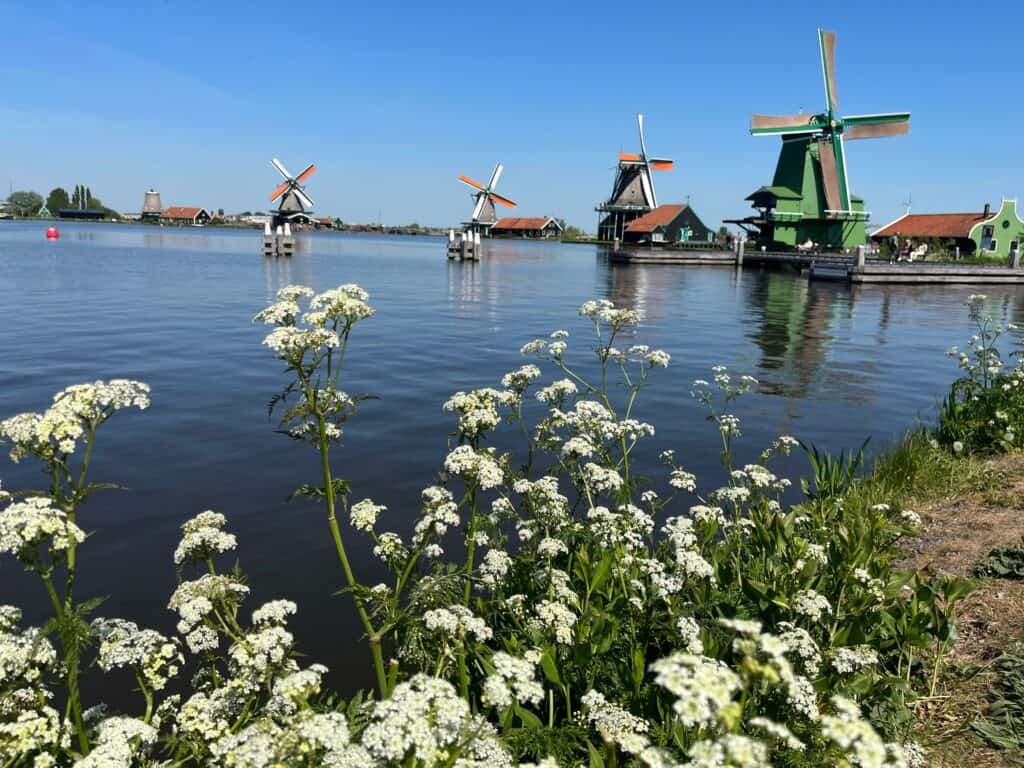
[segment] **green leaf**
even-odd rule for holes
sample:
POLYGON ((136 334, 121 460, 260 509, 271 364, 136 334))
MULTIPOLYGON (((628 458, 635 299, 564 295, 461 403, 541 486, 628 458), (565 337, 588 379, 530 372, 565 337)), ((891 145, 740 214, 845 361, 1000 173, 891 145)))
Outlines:
POLYGON ((593 745, 588 742, 589 764, 590 768, 604 768, 604 760, 599 750, 596 749, 593 745))
POLYGON ((546 679, 550 682, 560 687, 562 686, 556 662, 553 656, 552 650, 549 648, 543 654, 541 660, 541 666, 546 679))

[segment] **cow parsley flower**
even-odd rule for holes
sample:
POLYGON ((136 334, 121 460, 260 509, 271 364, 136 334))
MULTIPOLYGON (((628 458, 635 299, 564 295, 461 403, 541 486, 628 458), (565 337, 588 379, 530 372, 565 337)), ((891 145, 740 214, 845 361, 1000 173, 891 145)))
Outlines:
POLYGON ((497 487, 504 481, 504 474, 502 468, 494 458, 493 449, 478 452, 468 445, 460 445, 450 452, 445 461, 445 468, 449 473, 461 476, 466 480, 474 480, 485 490, 497 487))
POLYGON ((796 594, 793 601, 792 608, 797 614, 805 616, 816 622, 821 620, 824 615, 831 613, 832 609, 831 605, 826 597, 813 590, 805 589, 796 594))
POLYGON ((503 582, 512 564, 512 559, 508 553, 502 550, 492 549, 486 552, 479 567, 480 582, 490 589, 494 589, 503 582))
POLYGON ((223 531, 227 521, 223 514, 208 509, 182 525, 183 535, 175 551, 174 558, 175 565, 180 565, 186 560, 200 562, 219 554, 235 549, 237 542, 235 535, 223 531))
POLYGON ((723 663, 717 660, 688 653, 678 652, 655 662, 649 667, 655 674, 655 683, 677 696, 673 708, 682 724, 688 728, 711 725, 722 710, 729 706, 735 693, 741 689, 741 681, 738 675, 723 663))
POLYGON ((491 638, 493 633, 484 620, 474 615, 469 609, 459 605, 452 605, 446 608, 428 610, 423 615, 424 624, 428 630, 440 632, 459 639, 472 635, 479 641, 483 642, 491 638))
POLYGON ((44 546, 54 556, 85 540, 85 533, 76 525, 68 520, 66 514, 55 506, 50 498, 42 497, 30 497, 21 501, 10 504, 0 512, 0 553, 10 554, 31 567, 36 565, 38 547, 44 546))
POLYGON ((581 698, 581 703, 586 709, 586 718, 601 735, 604 741, 617 745, 626 752, 632 754, 639 754, 650 744, 646 735, 650 729, 649 722, 632 714, 618 705, 607 701, 604 695, 592 689, 581 698))
POLYGON ((98 664, 105 671, 120 668, 130 667, 139 672, 151 690, 158 691, 165 687, 169 678, 176 676, 184 661, 177 639, 169 639, 154 630, 139 628, 137 624, 126 620, 97 618, 90 625, 99 640, 98 664))
POLYGON ((571 609, 559 602, 545 600, 538 603, 534 609, 540 628, 554 635, 555 642, 566 645, 571 645, 573 640, 573 628, 577 620, 577 616, 571 609))
POLYGON ((577 385, 571 379, 561 379, 554 382, 548 386, 541 389, 536 393, 536 397, 540 402, 557 407, 563 407, 567 399, 576 395, 578 391, 577 385))
POLYGON ((622 477, 616 470, 603 467, 590 461, 582 469, 581 477, 584 483, 590 488, 591 492, 597 494, 617 491, 622 485, 622 477))
POLYGON ((676 468, 672 470, 669 482, 669 485, 679 490, 684 490, 693 494, 696 490, 697 484, 695 475, 680 468, 676 468))
POLYGON ((413 763, 432 765, 446 757, 451 749, 467 740, 470 721, 469 705, 448 682, 418 673, 408 681, 397 685, 389 698, 376 703, 362 737, 362 744, 374 759, 396 764, 413 763))
POLYGON ((178 631, 182 634, 187 634, 213 612, 219 603, 235 606, 248 594, 249 588, 232 576, 206 574, 197 580, 182 582, 171 596, 167 607, 177 612, 179 616, 178 631))
POLYGON ((840 674, 849 674, 876 665, 879 660, 877 652, 869 646, 861 645, 859 646, 833 648, 830 653, 830 663, 834 670, 840 674))
POLYGON ((350 512, 350 521, 353 527, 358 530, 368 532, 372 531, 380 514, 387 510, 387 506, 375 504, 371 499, 364 499, 352 505, 350 512))
POLYGON ((485 678, 481 698, 485 705, 500 709, 510 706, 514 701, 520 704, 537 704, 544 698, 544 687, 536 680, 535 665, 526 659, 517 658, 503 652, 496 652, 490 661, 496 671, 485 678))
POLYGON ((296 603, 289 600, 274 600, 265 603, 259 608, 252 612, 252 623, 257 626, 272 625, 270 624, 284 625, 287 621, 289 616, 295 615, 298 609, 296 603))

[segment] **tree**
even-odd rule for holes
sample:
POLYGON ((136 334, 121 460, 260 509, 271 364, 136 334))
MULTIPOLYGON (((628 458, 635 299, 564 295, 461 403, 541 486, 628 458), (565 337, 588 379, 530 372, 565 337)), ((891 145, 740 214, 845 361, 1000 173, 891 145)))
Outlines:
POLYGON ((16 216, 22 217, 35 216, 43 205, 43 201, 42 197, 39 193, 32 191, 16 191, 11 194, 7 200, 11 208, 12 213, 16 216))
POLYGON ((46 201, 46 206, 54 216, 59 210, 66 209, 71 207, 71 202, 67 192, 61 187, 57 187, 50 191, 46 201))

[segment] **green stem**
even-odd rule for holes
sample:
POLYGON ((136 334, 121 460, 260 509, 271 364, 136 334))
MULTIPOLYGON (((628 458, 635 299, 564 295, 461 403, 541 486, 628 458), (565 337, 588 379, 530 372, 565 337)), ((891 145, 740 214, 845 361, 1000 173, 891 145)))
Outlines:
MULTIPOLYGON (((336 515, 336 501, 332 474, 330 469, 328 441, 324 417, 318 413, 317 418, 322 470, 325 484, 325 494, 328 513, 328 522, 331 533, 349 588, 354 589, 358 586, 342 538, 336 515)), ((387 684, 380 637, 373 625, 361 599, 354 594, 354 600, 357 610, 368 636, 379 688, 382 697, 387 695, 387 684)), ((308 396, 312 402, 312 392, 308 391, 308 396)))

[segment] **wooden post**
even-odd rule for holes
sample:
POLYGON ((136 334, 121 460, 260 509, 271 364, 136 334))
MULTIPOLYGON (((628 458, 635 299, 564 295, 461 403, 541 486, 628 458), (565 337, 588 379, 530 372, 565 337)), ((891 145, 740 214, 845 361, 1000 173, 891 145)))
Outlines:
POLYGON ((1019 248, 1018 248, 1011 251, 1010 256, 1010 266, 1012 269, 1016 269, 1020 268, 1020 252, 1019 248))
POLYGON ((961 257, 960 247, 956 245, 955 250, 955 261, 959 261, 961 257))
POLYGON ((736 264, 738 267, 742 267, 744 259, 745 240, 741 238, 738 238, 736 254, 736 264))
POLYGON ((866 262, 865 253, 866 249, 864 245, 858 245, 856 253, 856 267, 860 269, 864 268, 866 262))

